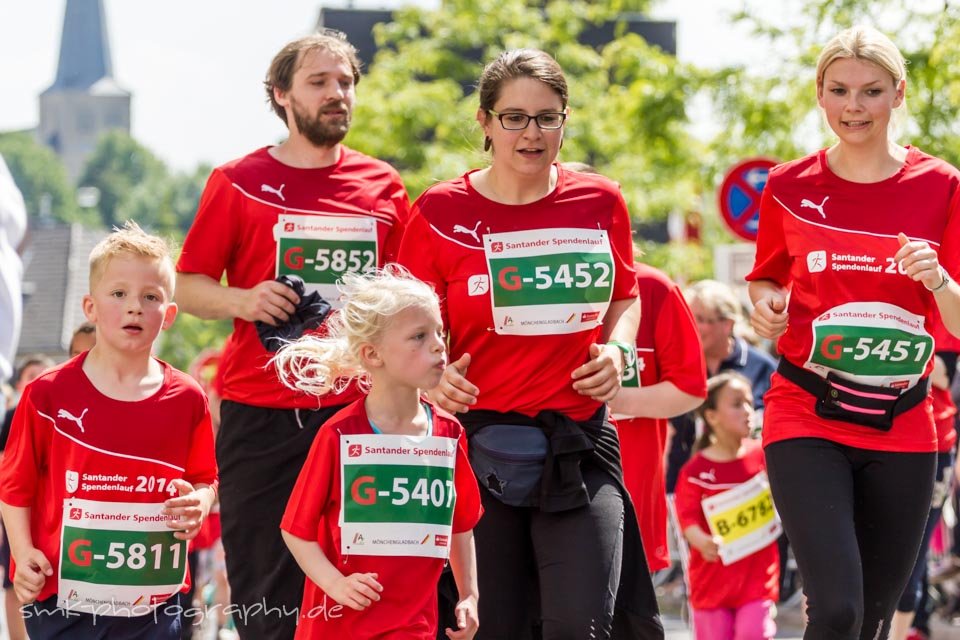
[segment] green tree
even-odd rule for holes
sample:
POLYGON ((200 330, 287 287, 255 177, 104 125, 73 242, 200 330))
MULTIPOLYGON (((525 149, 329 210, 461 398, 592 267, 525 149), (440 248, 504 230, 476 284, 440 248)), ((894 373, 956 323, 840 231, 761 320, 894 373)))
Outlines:
POLYGON ((155 176, 143 183, 134 186, 124 198, 119 207, 123 217, 133 219, 157 232, 172 235, 178 238, 183 237, 189 228, 196 213, 202 191, 212 168, 207 165, 202 165, 191 172, 179 172, 175 174, 155 176))
POLYGON ((66 170, 63 164, 53 151, 36 141, 29 133, 24 132, 0 133, 0 152, 25 200, 27 211, 30 216, 37 216, 43 213, 48 213, 55 219, 65 222, 78 222, 95 223, 96 217, 88 212, 86 215, 77 205, 74 190, 67 176, 66 170))
MULTIPOLYGON (((112 131, 103 135, 85 166, 78 183, 82 187, 95 187, 99 192, 99 201, 97 208, 103 225, 112 228, 131 216, 123 212, 123 206, 136 187, 147 185, 155 189, 169 176, 166 167, 154 154, 127 134, 120 131, 112 131)), ((154 228, 161 227, 159 208, 149 212, 142 209, 137 212, 144 216, 138 220, 142 225, 154 228)))

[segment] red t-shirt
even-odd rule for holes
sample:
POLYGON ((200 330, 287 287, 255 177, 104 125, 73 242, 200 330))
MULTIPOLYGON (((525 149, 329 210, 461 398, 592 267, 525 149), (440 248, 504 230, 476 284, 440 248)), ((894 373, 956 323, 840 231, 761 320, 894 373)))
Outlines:
POLYGON ((933 412, 935 421, 938 446, 937 449, 938 453, 948 453, 952 451, 957 439, 957 434, 955 426, 955 417, 958 410, 953 400, 949 390, 931 386, 931 393, 933 412))
MULTIPOLYGON (((668 380, 681 391, 691 395, 706 397, 705 361, 699 335, 691 312, 678 286, 659 270, 639 263, 635 265, 642 309, 642 318, 636 341, 637 363, 641 386, 646 387, 668 380)), ((655 571, 668 567, 670 563, 667 540, 667 510, 665 488, 664 450, 666 445, 667 419, 618 418, 616 422, 620 440, 624 482, 634 501, 649 569, 655 571)))
MULTIPOLYGON (((326 272, 335 276, 346 270, 368 269, 395 259, 409 211, 408 197, 398 173, 387 164, 343 146, 339 163, 320 169, 298 169, 279 162, 265 148, 213 170, 202 196, 197 215, 186 237, 177 267, 179 272, 204 274, 219 282, 225 271, 228 286, 246 289, 287 272, 303 276, 306 281, 325 264, 326 272), (327 240, 306 242, 300 250, 276 240, 287 233, 305 233, 304 226, 312 227, 311 232, 324 234, 327 240), (348 239, 357 235, 352 226, 369 227, 369 233, 376 236, 376 256, 367 244, 348 239), (339 246, 342 250, 342 260, 334 256, 339 246), (331 228, 318 231, 325 223, 331 228)), ((233 332, 225 344, 218 372, 224 399, 262 407, 287 408, 312 408, 345 404, 361 396, 357 387, 319 398, 289 390, 279 382, 275 368, 266 366, 272 354, 263 349, 254 324, 236 317, 233 332)), ((333 303, 335 294, 325 296, 333 303)))
POLYGON ((517 412, 532 416, 545 409, 561 412, 575 420, 584 420, 598 411, 599 403, 574 391, 570 374, 588 360, 589 345, 600 340, 601 325, 594 326, 597 315, 575 312, 562 314, 563 318, 516 320, 534 327, 529 335, 514 335, 494 323, 493 296, 500 286, 525 297, 523 303, 531 308, 577 289, 583 282, 612 282, 612 301, 637 297, 630 223, 624 200, 617 185, 604 177, 566 171, 559 166, 556 188, 544 198, 526 205, 504 205, 485 198, 474 189, 467 175, 432 187, 417 199, 398 259, 416 276, 434 286, 441 299, 444 322, 449 333, 451 361, 468 352, 473 357, 467 377, 481 390, 475 409, 517 412), (555 284, 543 293, 531 267, 527 273, 513 266, 490 272, 484 243, 488 243, 492 260, 501 249, 511 250, 511 244, 494 242, 489 236, 514 232, 539 231, 543 238, 530 238, 524 247, 551 243, 553 235, 563 229, 581 231, 585 237, 603 230, 609 239, 612 275, 577 270, 586 265, 572 264, 537 267, 537 273, 555 284))
POLYGON ((164 380, 160 389, 149 398, 135 403, 116 400, 99 393, 82 370, 88 351, 42 374, 26 388, 17 410, 0 471, 0 500, 10 505, 31 508, 31 532, 34 546, 44 553, 54 569, 38 596, 39 601, 56 594, 64 499, 75 499, 130 503, 161 503, 172 496, 166 489, 173 479, 215 485, 217 478, 212 429, 206 397, 194 379, 162 362, 164 380))
MULTIPOLYGON (((339 605, 308 578, 306 582, 296 639, 362 640, 395 638, 433 640, 437 632, 437 583, 444 564, 443 559, 405 556, 342 555, 341 550, 341 491, 340 436, 373 433, 362 399, 341 410, 322 426, 314 442, 289 500, 281 525, 282 529, 301 539, 317 541, 326 557, 345 575, 370 572, 376 573, 383 588, 380 600, 361 612, 339 605)), ((458 439, 454 481, 456 496, 453 518, 453 534, 470 531, 482 515, 478 486, 467 458, 465 433, 456 419, 433 405, 433 436, 458 439)))
MULTIPOLYGON (((933 320, 934 298, 923 286, 900 273, 893 257, 899 249, 898 232, 926 241, 938 252, 941 263, 955 277, 960 271, 960 174, 953 166, 911 147, 905 163, 895 175, 879 183, 863 184, 842 180, 829 169, 825 150, 773 168, 763 191, 755 267, 747 280, 767 279, 791 288, 788 331, 778 341, 778 349, 787 360, 825 376, 828 369, 869 384, 904 388, 931 371, 933 342, 929 333, 933 320)), ((886 432, 841 421, 820 419, 814 413, 814 397, 776 374, 765 398, 764 444, 797 437, 819 437, 857 448, 891 451, 934 452, 936 443, 929 400, 895 418, 893 428, 886 432)))
MULTIPOLYGON (((735 608, 756 600, 768 600, 777 601, 779 592, 779 552, 776 542, 725 567, 720 561, 707 562, 696 548, 690 548, 689 578, 691 606, 697 609, 735 608)), ((696 524, 709 534, 708 524, 702 506, 702 499, 730 489, 750 479, 765 469, 764 454, 759 441, 744 441, 744 456, 732 461, 722 462, 711 461, 701 453, 695 454, 681 470, 676 489, 675 499, 681 531, 696 524)))

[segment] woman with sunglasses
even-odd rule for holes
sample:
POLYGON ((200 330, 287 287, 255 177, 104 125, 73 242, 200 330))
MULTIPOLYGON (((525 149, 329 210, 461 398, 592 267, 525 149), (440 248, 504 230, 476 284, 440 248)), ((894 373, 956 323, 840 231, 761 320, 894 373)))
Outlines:
POLYGON ((526 639, 540 626, 544 640, 622 637, 663 637, 630 498, 623 487, 618 442, 604 403, 619 391, 626 345, 634 344, 640 313, 628 213, 618 185, 600 176, 567 171, 555 162, 561 148, 569 96, 563 72, 555 60, 541 50, 506 51, 485 68, 480 79, 477 119, 492 157, 491 165, 429 188, 417 201, 398 258, 413 274, 434 285, 441 299, 452 361, 432 397, 441 407, 458 414, 470 436, 471 462, 480 483, 485 514, 476 529, 482 624, 478 639, 526 639))

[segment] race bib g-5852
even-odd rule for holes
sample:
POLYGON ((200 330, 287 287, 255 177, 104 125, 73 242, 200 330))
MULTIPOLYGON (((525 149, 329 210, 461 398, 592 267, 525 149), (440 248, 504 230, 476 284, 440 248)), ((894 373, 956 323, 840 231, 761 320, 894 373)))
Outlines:
POLYGON ((335 283, 346 273, 367 273, 377 268, 378 244, 376 221, 372 218, 359 217, 280 214, 274 233, 277 244, 276 275, 297 275, 303 279, 308 293, 315 290, 336 308, 340 308, 339 293, 335 283))
POLYGON ((817 317, 812 324, 813 340, 811 352, 804 366, 824 376, 832 370, 842 377, 865 384, 904 389, 914 386, 925 371, 934 349, 933 338, 925 331, 925 318, 888 303, 872 302, 854 302, 835 307, 817 317))
POLYGON ((378 555, 446 558, 449 550, 456 494, 454 484, 457 440, 452 438, 431 436, 420 438, 399 435, 378 434, 341 436, 341 475, 342 487, 340 523, 341 531, 341 552, 345 555, 378 555))
POLYGON ((760 472, 748 481, 728 490, 703 499, 702 506, 711 534, 721 538, 719 553, 722 564, 728 565, 750 555, 776 541, 781 532, 780 519, 774 507, 768 481, 765 472, 760 472))
POLYGON ((484 235, 484 250, 491 282, 490 290, 495 331, 503 335, 538 335, 574 333, 594 328, 601 323, 612 298, 614 275, 613 257, 607 232, 602 230, 561 228, 490 234, 484 235))
POLYGON ((187 542, 174 538, 174 531, 167 527, 168 516, 162 514, 163 504, 119 503, 71 499, 64 500, 58 590, 58 608, 102 616, 128 617, 146 615, 179 591, 184 582, 187 563, 187 542))

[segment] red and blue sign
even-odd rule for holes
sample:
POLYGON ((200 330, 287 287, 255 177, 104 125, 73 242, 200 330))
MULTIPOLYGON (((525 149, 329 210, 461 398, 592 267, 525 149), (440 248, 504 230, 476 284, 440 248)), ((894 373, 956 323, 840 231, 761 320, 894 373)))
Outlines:
POLYGON ((760 196, 766 184, 769 170, 779 162, 764 158, 755 158, 738 163, 729 170, 720 186, 719 195, 719 209, 723 220, 732 233, 745 240, 755 242, 757 238, 760 209, 760 196))

